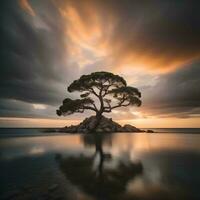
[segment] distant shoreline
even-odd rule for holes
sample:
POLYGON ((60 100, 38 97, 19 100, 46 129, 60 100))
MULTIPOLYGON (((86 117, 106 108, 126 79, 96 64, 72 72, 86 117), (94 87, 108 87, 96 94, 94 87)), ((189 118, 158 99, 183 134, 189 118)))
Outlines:
MULTIPOLYGON (((63 127, 61 127, 0 127, 0 129, 59 129, 63 127)), ((183 128, 175 128, 171 127, 173 128, 139 128, 144 130, 151 129, 200 129, 200 127, 190 128, 189 127, 183 128)))
MULTIPOLYGON (((2 127, 4 128, 0 128, 0 138, 23 137, 40 137, 59 136, 64 136, 81 135, 85 135, 82 133, 71 133, 57 132, 53 132, 53 131, 56 128, 6 128, 2 127), (45 130, 48 130, 48 132, 45 132, 45 130), (49 131, 51 131, 52 129, 52 132, 49 131)), ((163 128, 161 131, 161 128, 154 128, 154 133, 136 132, 132 133, 124 132, 124 134, 146 134, 150 135, 161 134, 179 134, 196 135, 200 134, 200 128, 163 128)), ((114 133, 102 133, 105 134, 121 134, 118 132, 114 133)))

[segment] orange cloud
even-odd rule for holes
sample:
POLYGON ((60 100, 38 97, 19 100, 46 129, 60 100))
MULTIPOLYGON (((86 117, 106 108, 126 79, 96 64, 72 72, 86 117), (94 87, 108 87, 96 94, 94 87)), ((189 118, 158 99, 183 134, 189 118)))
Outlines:
POLYGON ((65 21, 66 26, 64 28, 67 40, 67 44, 66 45, 69 53, 74 61, 78 63, 80 67, 84 67, 88 64, 93 64, 96 60, 100 58, 108 55, 107 48, 108 50, 108 32, 112 32, 113 24, 108 21, 107 20, 106 29, 105 28, 104 19, 99 12, 97 8, 94 4, 81 3, 81 5, 71 2, 56 1, 57 3, 56 5, 61 15, 65 21))
POLYGON ((179 44, 169 42, 166 42, 164 37, 160 39, 158 34, 158 41, 148 28, 144 27, 140 30, 137 26, 137 22, 134 18, 128 19, 132 22, 126 24, 125 18, 122 24, 120 13, 106 5, 102 5, 97 2, 85 1, 78 4, 69 0, 70 2, 59 8, 62 15, 66 21, 66 32, 72 43, 69 47, 74 50, 75 48, 77 53, 73 55, 80 65, 92 64, 94 61, 93 57, 99 57, 104 56, 105 63, 111 66, 113 66, 111 70, 118 72, 123 69, 127 69, 128 70, 134 68, 139 69, 147 69, 151 72, 161 73, 165 73, 176 69, 196 59, 200 58, 200 51, 187 48, 180 48, 179 44), (86 57, 82 51, 86 49, 93 55, 90 57, 86 57), (106 12, 104 10, 106 9, 110 9, 106 12), (118 27, 124 27, 124 30, 120 28, 118 27))
MULTIPOLYGON (((106 1, 94 1, 87 0, 83 1, 63 0, 53 0, 54 5, 59 11, 64 23, 63 31, 66 36, 66 46, 69 54, 69 58, 75 62, 81 67, 94 64, 98 59, 102 59, 106 66, 104 67, 113 66, 110 70, 117 73, 122 70, 139 69, 146 69, 150 72, 160 73, 164 73, 175 70, 180 67, 185 65, 188 63, 200 58, 200 50, 197 43, 190 34, 180 23, 179 26, 175 26, 172 20, 169 24, 162 20, 163 18, 162 11, 157 14, 151 13, 148 11, 152 9, 151 4, 147 10, 145 6, 140 8, 144 9, 144 13, 142 15, 137 9, 137 3, 130 3, 130 5, 125 5, 126 3, 116 1, 116 5, 113 4, 106 1), (124 9, 124 5, 133 8, 130 10, 124 9), (135 11, 136 15, 133 14, 135 11)), ((27 0, 19 0, 21 7, 27 12, 33 16, 36 14, 27 0)))
POLYGON ((19 3, 22 9, 23 9, 28 13, 33 16, 35 16, 36 15, 28 0, 19 0, 19 3))

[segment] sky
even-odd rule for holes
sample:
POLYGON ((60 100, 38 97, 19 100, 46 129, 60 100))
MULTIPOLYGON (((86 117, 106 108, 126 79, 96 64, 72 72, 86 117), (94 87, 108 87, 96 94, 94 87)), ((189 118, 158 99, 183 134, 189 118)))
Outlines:
POLYGON ((139 89, 142 94, 142 107, 129 107, 113 111, 109 116, 123 124, 128 123, 141 127, 200 127, 200 11, 200 1, 196 0, 139 0, 18 0, 1 0, 0 5, 0 18, 1 44, 0 57, 1 61, 0 76, 0 127, 43 127, 62 126, 77 123, 93 113, 76 114, 64 117, 56 117, 56 111, 65 97, 78 98, 79 94, 68 93, 67 88, 70 83, 82 75, 97 71, 108 71, 124 77, 128 84, 139 89))

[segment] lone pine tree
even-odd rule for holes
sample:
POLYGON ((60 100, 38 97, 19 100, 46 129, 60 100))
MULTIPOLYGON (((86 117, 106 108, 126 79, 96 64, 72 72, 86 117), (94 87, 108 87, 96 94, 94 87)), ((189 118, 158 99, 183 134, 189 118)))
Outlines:
POLYGON ((68 92, 80 92, 80 98, 76 99, 67 98, 63 100, 62 104, 57 111, 57 115, 62 116, 60 115, 66 116, 75 113, 82 113, 86 110, 90 110, 96 113, 97 125, 101 118, 103 113, 110 113, 114 109, 121 107, 134 106, 141 106, 141 94, 139 90, 135 87, 127 86, 127 84, 123 77, 114 74, 109 72, 95 72, 88 75, 83 75, 78 79, 74 81, 70 84, 68 88, 68 92))

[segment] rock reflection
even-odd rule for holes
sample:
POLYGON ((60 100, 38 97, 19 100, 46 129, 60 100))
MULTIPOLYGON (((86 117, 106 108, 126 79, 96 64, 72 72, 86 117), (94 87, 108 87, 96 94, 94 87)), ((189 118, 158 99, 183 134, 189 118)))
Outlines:
POLYGON ((111 135, 95 135, 97 136, 89 135, 85 135, 81 138, 86 146, 90 145, 95 147, 95 151, 93 155, 89 156, 81 155, 72 157, 65 157, 60 154, 56 154, 56 160, 58 163, 61 170, 65 175, 68 180, 74 185, 75 185, 88 195, 92 196, 96 199, 122 199, 124 196, 125 191, 126 193, 127 184, 137 176, 142 174, 143 168, 140 162, 135 163, 129 159, 130 160, 118 160, 117 164, 111 167, 104 166, 105 162, 109 163, 116 159, 110 153, 103 150, 103 144, 107 144, 111 145, 111 135), (99 155, 99 160, 95 169, 94 164, 97 157, 99 155))

